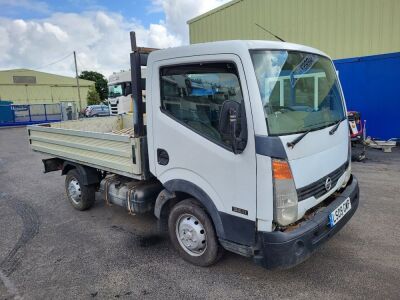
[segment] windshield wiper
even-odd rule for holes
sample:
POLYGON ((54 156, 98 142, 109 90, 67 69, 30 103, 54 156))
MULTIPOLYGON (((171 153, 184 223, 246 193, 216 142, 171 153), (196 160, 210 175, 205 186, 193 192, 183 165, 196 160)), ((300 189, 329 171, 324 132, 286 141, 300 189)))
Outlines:
MULTIPOLYGON (((296 138, 292 141, 287 143, 287 146, 293 149, 295 145, 301 141, 308 133, 312 131, 312 129, 310 129, 308 130, 296 138)), ((337 130, 339 126, 343 120, 344 119, 340 120, 333 124, 335 125, 329 132, 330 135, 333 135, 337 130)))
POLYGON ((337 130, 343 120, 342 118, 341 120, 340 120, 335 123, 335 125, 329 132, 330 135, 333 135, 337 130))
POLYGON ((297 137, 292 141, 287 143, 287 146, 292 148, 293 149, 295 145, 299 142, 310 132, 311 132, 311 129, 309 129, 309 130, 305 132, 299 136, 297 137))

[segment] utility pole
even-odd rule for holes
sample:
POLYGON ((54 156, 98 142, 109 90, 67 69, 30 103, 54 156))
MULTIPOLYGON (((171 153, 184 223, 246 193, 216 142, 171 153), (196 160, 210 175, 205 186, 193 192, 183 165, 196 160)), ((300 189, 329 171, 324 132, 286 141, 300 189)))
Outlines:
POLYGON ((76 75, 77 86, 78 90, 79 106, 79 113, 82 109, 81 96, 80 91, 80 87, 78 74, 77 63, 76 57, 76 53, 77 52, 73 51, 75 67, 76 75))

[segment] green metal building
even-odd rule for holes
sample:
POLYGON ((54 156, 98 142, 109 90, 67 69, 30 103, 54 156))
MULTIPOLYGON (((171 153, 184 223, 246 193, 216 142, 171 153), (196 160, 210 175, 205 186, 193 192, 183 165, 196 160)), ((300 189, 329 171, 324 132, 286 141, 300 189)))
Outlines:
POLYGON ((16 104, 47 104, 67 102, 74 102, 77 108, 81 107, 83 108, 87 106, 87 94, 90 86, 94 86, 94 82, 86 80, 79 79, 81 99, 81 103, 79 103, 78 91, 76 78, 57 75, 25 69, 15 69, 11 70, 0 71, 0 100, 9 100, 16 104))
POLYGON ((191 43, 197 43, 220 40, 247 39, 277 40, 274 36, 259 27, 256 23, 288 42, 303 44, 322 50, 334 59, 380 54, 400 51, 400 0, 234 0, 226 4, 188 21, 191 43))

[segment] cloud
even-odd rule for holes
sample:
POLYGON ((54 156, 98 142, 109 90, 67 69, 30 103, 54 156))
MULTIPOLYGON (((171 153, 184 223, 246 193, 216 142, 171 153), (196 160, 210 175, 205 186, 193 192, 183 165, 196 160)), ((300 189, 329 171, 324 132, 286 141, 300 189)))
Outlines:
POLYGON ((168 31, 162 24, 153 24, 146 28, 137 21, 127 21, 120 15, 99 11, 97 12, 86 12, 82 14, 66 13, 56 13, 47 18, 39 20, 20 20, 0 19, 0 69, 21 68, 29 68, 69 75, 74 75, 74 67, 72 55, 57 63, 49 66, 46 65, 62 58, 76 50, 79 69, 87 69, 99 71, 108 76, 114 71, 129 68, 129 58, 130 48, 129 31, 136 31, 139 45, 161 48, 176 46, 182 43, 181 39, 168 31))
POLYGON ((186 23, 188 20, 228 2, 228 0, 152 0, 152 5, 149 11, 163 11, 165 14, 165 25, 168 30, 179 36, 184 43, 188 43, 189 38, 188 31, 188 26, 186 23))
MULTIPOLYGON (((48 72, 74 76, 74 67, 72 53, 76 49, 79 70, 93 70, 98 71, 108 76, 113 72, 129 68, 129 58, 130 48, 129 31, 135 30, 139 45, 158 48, 164 48, 188 44, 188 31, 187 20, 221 4, 228 0, 205 0, 201 1, 185 0, 152 0, 152 9, 165 11, 165 20, 161 20, 157 23, 145 26, 138 20, 125 18, 120 14, 102 10, 94 11, 86 11, 79 14, 74 13, 52 12, 45 18, 28 20, 4 18, 0 18, 0 69, 22 68, 39 69, 48 72)), ((28 6, 30 2, 25 0, 18 3, 28 6)), ((11 1, 0 0, 1 3, 11 1)))

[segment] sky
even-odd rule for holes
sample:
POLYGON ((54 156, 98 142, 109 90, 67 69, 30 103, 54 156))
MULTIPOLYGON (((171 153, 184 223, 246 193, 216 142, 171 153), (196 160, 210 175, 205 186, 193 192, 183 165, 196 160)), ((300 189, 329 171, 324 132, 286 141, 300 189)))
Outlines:
POLYGON ((24 68, 63 75, 74 76, 73 50, 77 53, 78 71, 89 70, 100 72, 107 77, 114 72, 129 69, 129 59, 130 47, 129 32, 133 30, 136 34, 139 46, 165 48, 188 44, 189 38, 187 20, 206 12, 229 1, 227 0, 114 0, 46 0, 42 1, 24 0, 0 0, 0 70, 20 68, 24 68))

